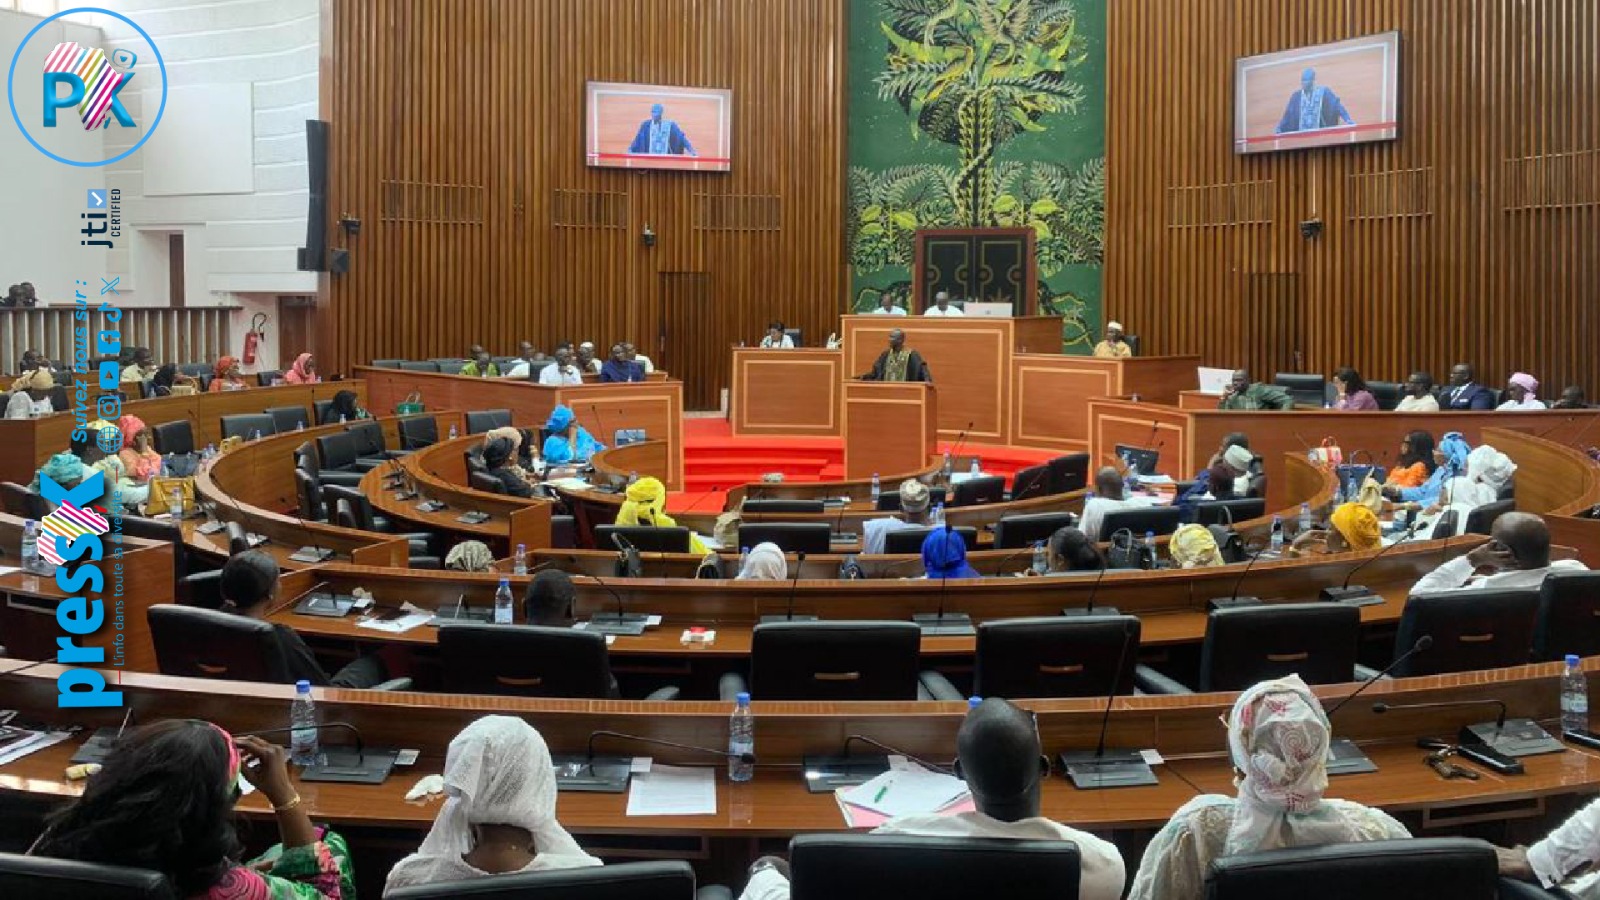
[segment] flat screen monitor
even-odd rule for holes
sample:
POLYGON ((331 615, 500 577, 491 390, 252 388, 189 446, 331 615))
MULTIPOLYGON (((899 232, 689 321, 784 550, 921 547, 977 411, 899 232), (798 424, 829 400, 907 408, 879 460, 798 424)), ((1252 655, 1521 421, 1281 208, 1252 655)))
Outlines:
POLYGON ((1235 152, 1256 153, 1391 140, 1398 136, 1399 31, 1237 59, 1235 76, 1235 152))
POLYGON ((731 94, 730 90, 626 83, 588 82, 586 94, 586 163, 592 167, 698 171, 729 171, 731 167, 731 94))

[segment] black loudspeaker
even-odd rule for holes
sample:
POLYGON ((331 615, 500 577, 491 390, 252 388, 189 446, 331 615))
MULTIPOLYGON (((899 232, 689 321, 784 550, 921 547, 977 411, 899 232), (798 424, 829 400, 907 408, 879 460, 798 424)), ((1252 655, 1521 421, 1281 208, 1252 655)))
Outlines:
POLYGON ((309 195, 305 247, 298 249, 297 268, 303 271, 324 271, 327 267, 326 236, 327 216, 326 212, 328 176, 327 164, 329 131, 329 123, 321 120, 307 120, 306 125, 309 195))

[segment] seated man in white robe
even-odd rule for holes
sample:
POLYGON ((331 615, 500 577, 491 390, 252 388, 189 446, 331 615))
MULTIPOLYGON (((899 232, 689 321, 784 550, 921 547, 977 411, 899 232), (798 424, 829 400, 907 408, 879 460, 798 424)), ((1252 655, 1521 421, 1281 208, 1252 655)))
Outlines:
POLYGON ((1580 900, 1600 900, 1600 872, 1594 871, 1600 863, 1600 799, 1585 806, 1547 836, 1530 847, 1496 848, 1501 876, 1526 880, 1537 880, 1545 889, 1559 887, 1580 900))
POLYGON ((1549 530, 1543 519, 1532 513, 1510 512, 1499 516, 1492 527, 1490 540, 1466 554, 1447 561, 1420 579, 1411 590, 1412 596, 1464 588, 1538 588, 1551 571, 1588 571, 1583 563, 1573 559, 1551 560, 1549 530), (1476 574, 1480 570, 1490 570, 1492 574, 1476 574))
MULTIPOLYGON (((1124 862, 1114 844, 1040 816, 1040 784, 1048 775, 1048 758, 1043 756, 1037 728, 1027 712, 1002 699, 991 697, 969 712, 957 735, 959 765, 975 801, 976 811, 947 815, 907 816, 889 820, 873 833, 941 837, 1008 838, 1018 840, 1061 840, 1076 844, 1080 857, 1079 900, 1119 900, 1125 880, 1124 862)), ((790 894, 786 862, 774 856, 758 859, 740 900, 787 900, 790 894)))
POLYGON ((930 493, 928 487, 915 479, 907 479, 899 487, 901 517, 888 516, 863 522, 862 554, 884 554, 887 535, 892 532, 908 529, 927 527, 930 501, 930 493))

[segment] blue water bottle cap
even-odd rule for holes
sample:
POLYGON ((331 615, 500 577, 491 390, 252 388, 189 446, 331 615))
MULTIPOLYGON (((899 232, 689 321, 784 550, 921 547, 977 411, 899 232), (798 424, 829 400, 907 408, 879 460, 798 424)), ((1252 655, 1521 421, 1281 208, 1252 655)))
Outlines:
POLYGON ((309 680, 298 680, 296 683, 296 690, 298 694, 310 694, 311 686, 309 680))
POLYGON ((737 705, 743 707, 749 705, 750 699, 750 694, 747 692, 738 692, 736 696, 737 705))
POLYGON ((1580 665, 1580 657, 1576 654, 1568 654, 1564 656, 1566 664, 1570 667, 1574 667, 1580 665))
POLYGON ((968 698, 969 710, 975 709, 983 702, 983 698, 979 696, 972 696, 968 698))

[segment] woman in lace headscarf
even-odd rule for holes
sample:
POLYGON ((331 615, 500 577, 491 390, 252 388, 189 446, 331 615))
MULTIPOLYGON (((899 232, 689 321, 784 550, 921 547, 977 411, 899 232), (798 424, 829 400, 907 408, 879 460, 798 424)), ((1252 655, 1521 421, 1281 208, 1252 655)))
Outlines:
POLYGON ((478 719, 457 735, 449 745, 443 778, 445 801, 419 851, 401 860, 389 874, 384 893, 403 887, 503 874, 602 865, 600 860, 585 853, 555 818, 557 792, 550 753, 544 740, 531 725, 517 717, 493 715, 478 719))
POLYGON ((787 562, 783 550, 773 542, 762 542, 751 549, 745 562, 735 580, 752 580, 779 581, 788 579, 787 562))
POLYGON ((1228 721, 1228 738, 1238 796, 1201 795, 1182 806, 1146 849, 1128 900, 1202 900, 1205 877, 1212 859, 1255 851, 1351 842, 1410 838, 1408 831, 1385 812, 1348 801, 1323 798, 1327 784, 1326 761, 1330 740, 1329 723, 1318 701, 1298 675, 1259 683, 1239 696, 1228 721))

